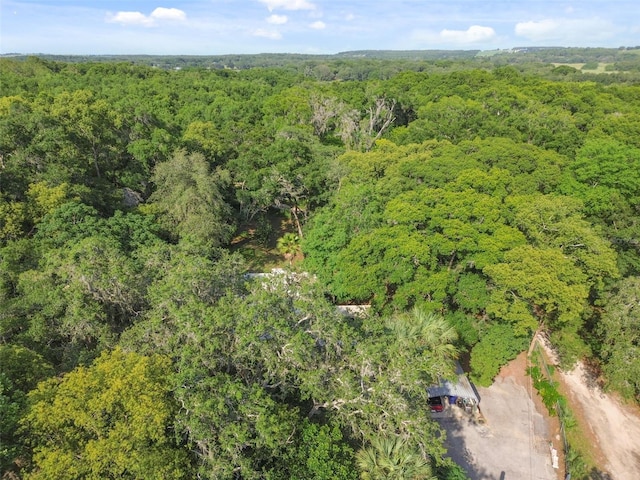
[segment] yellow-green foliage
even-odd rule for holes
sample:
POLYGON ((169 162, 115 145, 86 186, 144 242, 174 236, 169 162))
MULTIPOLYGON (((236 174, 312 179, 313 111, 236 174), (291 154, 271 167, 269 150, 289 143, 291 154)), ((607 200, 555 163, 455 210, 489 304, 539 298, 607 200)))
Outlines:
POLYGON ((90 367, 79 367, 61 378, 53 378, 43 382, 29 394, 30 408, 23 421, 25 428, 30 434, 34 450, 34 470, 26 477, 32 479, 119 478, 126 473, 128 478, 183 478, 187 476, 186 454, 175 447, 166 433, 174 412, 166 372, 170 370, 169 358, 157 355, 149 357, 116 349, 112 352, 104 353, 90 367))
POLYGON ((23 234, 25 222, 27 217, 25 205, 21 202, 11 201, 6 201, 0 198, 0 241, 10 240, 20 238, 23 234))
POLYGON ((49 186, 45 181, 30 184, 28 188, 27 195, 29 201, 30 213, 34 221, 37 222, 50 212, 62 204, 68 199, 69 193, 68 185, 63 183, 54 187, 49 186))

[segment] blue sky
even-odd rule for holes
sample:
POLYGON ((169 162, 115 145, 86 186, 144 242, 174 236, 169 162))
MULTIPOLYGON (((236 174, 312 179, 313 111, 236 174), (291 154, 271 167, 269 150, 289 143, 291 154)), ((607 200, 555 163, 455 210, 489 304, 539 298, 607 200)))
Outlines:
POLYGON ((321 0, 0 0, 0 53, 103 54, 187 54, 193 55, 276 52, 327 54, 350 50, 375 49, 505 49, 518 46, 564 46, 611 47, 640 45, 640 1, 636 0, 409 0, 403 1, 321 0))

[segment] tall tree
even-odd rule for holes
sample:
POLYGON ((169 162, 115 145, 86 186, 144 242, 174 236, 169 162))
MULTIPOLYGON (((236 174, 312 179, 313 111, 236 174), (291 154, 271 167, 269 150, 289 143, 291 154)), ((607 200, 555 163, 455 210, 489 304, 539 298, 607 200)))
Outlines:
POLYGON ((33 469, 27 478, 36 479, 64 479, 85 478, 89 479, 122 478, 136 479, 157 478, 177 479, 193 478, 187 451, 177 444, 170 428, 177 406, 173 401, 166 373, 170 368, 169 359, 157 355, 146 357, 117 349, 101 355, 91 367, 79 367, 63 377, 45 381, 29 394, 30 408, 23 422, 34 450, 33 469))
POLYGON ((294 467, 276 462, 276 458, 297 456, 290 449, 298 448, 304 417, 322 424, 331 418, 352 439, 364 440, 378 433, 401 432, 425 455, 441 456, 441 445, 434 437, 434 427, 423 404, 426 400, 426 388, 438 375, 451 373, 450 358, 454 353, 450 326, 426 316, 418 329, 408 326, 412 319, 382 325, 376 320, 350 320, 343 317, 327 302, 319 285, 307 275, 289 272, 256 279, 248 292, 229 292, 221 297, 209 294, 208 284, 195 281, 192 274, 208 279, 213 276, 200 268, 170 289, 169 276, 158 283, 157 307, 152 308, 149 319, 132 328, 140 339, 150 340, 176 358, 176 395, 183 408, 177 418, 179 428, 187 434, 201 461, 201 474, 207 478, 232 478, 235 472, 246 478, 258 478, 265 471, 278 476, 294 467), (396 330, 401 324, 407 326, 403 336, 396 330), (149 326, 145 333, 140 329, 145 322, 149 326))
POLYGON ((0 469, 9 478, 27 464, 28 453, 19 424, 20 418, 24 415, 27 404, 27 393, 35 387, 38 382, 52 375, 54 371, 51 365, 43 359, 41 355, 25 347, 12 344, 5 344, 0 346, 0 469))
POLYGON ((603 371, 605 372, 608 385, 628 398, 640 401, 640 277, 629 277, 617 283, 605 306, 605 310, 598 325, 597 330, 601 344, 600 356, 603 362, 603 371))
POLYGON ((557 248, 536 248, 529 245, 524 245, 515 248, 506 253, 503 262, 488 265, 482 270, 490 279, 492 287, 491 298, 487 307, 487 313, 495 319, 512 323, 516 336, 528 336, 542 327, 554 333, 552 339, 556 340, 565 359, 570 361, 586 353, 585 345, 580 339, 578 333, 582 326, 585 312, 588 306, 589 286, 585 273, 557 248))
POLYGON ((209 165, 201 153, 188 154, 182 150, 176 152, 171 159, 156 166, 152 179, 156 188, 151 197, 152 207, 159 212, 162 225, 175 237, 215 247, 224 245, 229 241, 234 229, 231 219, 231 207, 225 202, 224 191, 229 186, 230 178, 226 171, 218 169, 212 172, 209 165))

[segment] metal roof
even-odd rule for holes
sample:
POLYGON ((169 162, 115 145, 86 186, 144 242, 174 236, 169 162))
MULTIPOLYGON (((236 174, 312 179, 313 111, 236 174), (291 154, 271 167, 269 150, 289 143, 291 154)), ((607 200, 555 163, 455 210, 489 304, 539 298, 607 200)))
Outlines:
POLYGON ((463 370, 460 364, 456 362, 457 381, 453 382, 449 380, 441 380, 439 384, 426 388, 430 397, 445 396, 453 396, 474 399, 477 405, 480 401, 480 399, 475 388, 469 380, 463 370))

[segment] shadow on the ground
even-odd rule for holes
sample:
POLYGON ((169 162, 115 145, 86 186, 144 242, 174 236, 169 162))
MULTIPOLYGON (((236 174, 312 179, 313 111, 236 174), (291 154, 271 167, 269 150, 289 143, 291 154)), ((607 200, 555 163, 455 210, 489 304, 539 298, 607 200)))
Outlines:
POLYGON ((446 432, 445 445, 448 451, 447 456, 463 468, 470 480, 507 480, 504 471, 497 476, 489 472, 475 461, 472 454, 466 446, 461 422, 474 422, 471 417, 463 416, 459 417, 451 415, 446 417, 444 416, 436 419, 441 428, 446 432))

